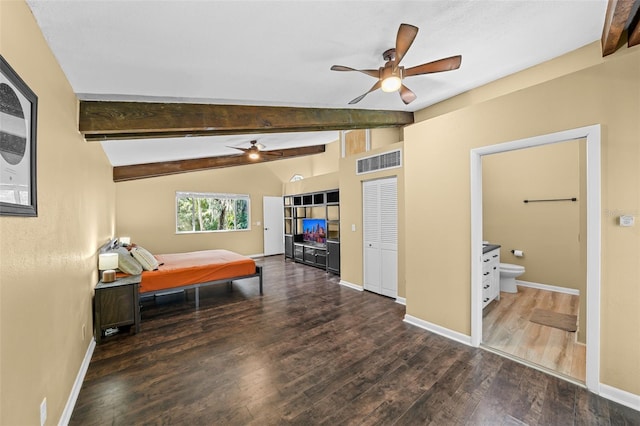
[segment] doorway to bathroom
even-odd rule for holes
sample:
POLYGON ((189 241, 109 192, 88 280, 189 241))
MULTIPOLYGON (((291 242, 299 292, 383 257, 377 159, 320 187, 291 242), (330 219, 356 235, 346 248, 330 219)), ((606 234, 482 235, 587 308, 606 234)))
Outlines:
POLYGON ((598 384, 599 308, 599 248, 600 126, 589 127, 474 149, 471 154, 472 212, 472 343, 540 369, 554 373, 569 380, 585 383, 592 390, 598 384), (497 299, 483 305, 482 257, 483 241, 502 246, 499 251, 501 264, 512 264, 525 269, 517 279, 517 294, 507 286, 497 299), (578 327, 577 331, 570 331, 571 318, 578 327), (555 322, 568 319, 569 326, 555 322), (540 325, 540 314, 546 320, 540 325))
POLYGON ((498 270, 500 299, 491 300, 483 309, 483 344, 492 348, 550 369, 582 382, 585 380, 585 329, 576 326, 585 324, 585 303, 586 278, 586 242, 583 216, 586 217, 586 192, 581 194, 585 179, 584 155, 585 141, 581 139, 482 156, 483 184, 483 240, 500 246, 498 270))

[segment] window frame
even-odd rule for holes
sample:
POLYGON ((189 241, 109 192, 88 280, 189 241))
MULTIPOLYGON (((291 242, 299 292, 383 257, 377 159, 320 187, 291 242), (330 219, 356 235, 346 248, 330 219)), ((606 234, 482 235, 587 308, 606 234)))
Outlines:
POLYGON ((239 232, 251 231, 251 199, 249 194, 240 194, 224 193, 206 192, 176 191, 174 204, 175 212, 175 231, 176 235, 191 234, 239 232), (247 228, 237 228, 237 219, 235 216, 237 213, 237 209, 234 209, 234 224, 235 228, 231 229, 196 230, 195 229, 195 212, 192 212, 192 230, 186 231, 179 230, 179 200, 184 198, 205 199, 234 200, 234 207, 238 201, 245 201, 247 214, 247 228))

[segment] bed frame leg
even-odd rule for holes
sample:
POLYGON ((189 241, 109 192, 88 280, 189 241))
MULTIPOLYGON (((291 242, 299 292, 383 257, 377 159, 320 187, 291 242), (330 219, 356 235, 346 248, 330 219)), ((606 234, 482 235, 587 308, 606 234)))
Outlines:
POLYGON ((258 266, 255 268, 257 268, 259 275, 259 289, 261 296, 263 293, 263 271, 262 266, 258 266))
POLYGON ((195 290, 195 305, 196 309, 199 308, 199 287, 196 287, 195 290))

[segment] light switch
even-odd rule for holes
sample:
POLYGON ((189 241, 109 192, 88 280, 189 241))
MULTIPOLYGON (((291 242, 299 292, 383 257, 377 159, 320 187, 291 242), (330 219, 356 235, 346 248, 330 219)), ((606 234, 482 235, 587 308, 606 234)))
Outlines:
POLYGON ((351 227, 352 232, 355 232, 356 230, 356 225, 354 224, 352 224, 351 227))

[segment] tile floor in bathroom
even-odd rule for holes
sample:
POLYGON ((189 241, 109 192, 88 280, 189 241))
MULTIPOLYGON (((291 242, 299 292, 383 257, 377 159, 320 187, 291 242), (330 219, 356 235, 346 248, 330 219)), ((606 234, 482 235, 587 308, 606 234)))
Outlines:
POLYGON ((483 315, 483 343, 493 348, 547 368, 581 381, 585 381, 586 346, 576 342, 576 332, 568 332, 559 329, 530 322, 529 319, 534 309, 539 308, 567 314, 578 315, 579 303, 578 296, 520 286, 517 293, 501 293, 501 300, 493 302, 485 308, 483 315))

